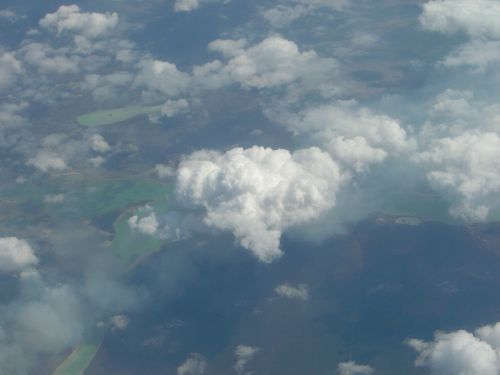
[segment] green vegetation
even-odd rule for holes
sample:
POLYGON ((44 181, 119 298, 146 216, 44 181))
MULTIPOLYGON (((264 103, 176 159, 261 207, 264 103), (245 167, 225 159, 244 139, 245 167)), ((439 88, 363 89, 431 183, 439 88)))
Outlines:
POLYGON ((114 124, 121 122, 143 115, 155 114, 160 112, 162 106, 146 106, 142 107, 129 107, 106 110, 89 113, 78 117, 77 122, 83 126, 97 126, 114 124))
POLYGON ((100 342, 98 343, 86 343, 81 345, 74 350, 57 368, 52 375, 83 375, 97 353, 100 347, 100 342))

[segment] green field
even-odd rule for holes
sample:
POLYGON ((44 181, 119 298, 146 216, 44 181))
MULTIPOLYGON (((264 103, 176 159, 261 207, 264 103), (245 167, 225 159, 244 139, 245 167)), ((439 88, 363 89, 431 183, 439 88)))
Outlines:
POLYGON ((155 114, 160 112, 162 106, 145 106, 141 107, 129 107, 98 111, 79 116, 76 121, 81 125, 92 127, 94 126, 109 125, 121 122, 143 115, 155 114))
POLYGON ((83 344, 76 348, 74 350, 57 368, 52 375, 83 375, 95 356, 98 351, 100 347, 100 342, 98 343, 89 343, 83 344))

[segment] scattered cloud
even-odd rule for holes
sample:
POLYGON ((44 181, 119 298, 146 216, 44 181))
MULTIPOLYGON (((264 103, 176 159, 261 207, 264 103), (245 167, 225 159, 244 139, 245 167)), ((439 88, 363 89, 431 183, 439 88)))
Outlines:
POLYGON ((280 296, 285 297, 291 299, 308 300, 309 296, 309 289, 308 285, 304 284, 298 284, 296 287, 288 283, 283 283, 285 284, 280 285, 275 288, 275 292, 280 296))
POLYGON ((235 349, 235 354, 237 361, 234 368, 239 375, 248 374, 247 370, 246 372, 247 365, 254 357, 260 349, 260 348, 250 346, 242 345, 238 345, 235 349))
POLYGON ((192 353, 186 360, 186 361, 177 368, 177 375, 201 375, 205 373, 206 367, 206 361, 202 355, 198 353, 192 353))
POLYGON ((370 366, 364 365, 359 365, 352 361, 348 362, 339 363, 338 365, 338 369, 337 370, 340 375, 370 375, 372 374, 374 370, 370 366))

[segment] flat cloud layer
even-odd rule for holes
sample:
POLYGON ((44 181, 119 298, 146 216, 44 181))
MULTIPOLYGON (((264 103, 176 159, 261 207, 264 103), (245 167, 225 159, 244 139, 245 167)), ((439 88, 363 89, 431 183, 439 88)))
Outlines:
POLYGON ((269 262, 281 256, 280 239, 283 229, 317 218, 327 210, 335 206, 335 198, 337 192, 348 176, 342 173, 336 162, 326 153, 317 148, 299 150, 292 153, 282 149, 273 149, 254 146, 248 149, 236 148, 222 154, 215 151, 198 151, 182 160, 179 166, 177 180, 177 194, 180 200, 189 205, 200 206, 205 209, 204 220, 207 225, 232 232, 242 246, 252 251, 261 261, 269 262))

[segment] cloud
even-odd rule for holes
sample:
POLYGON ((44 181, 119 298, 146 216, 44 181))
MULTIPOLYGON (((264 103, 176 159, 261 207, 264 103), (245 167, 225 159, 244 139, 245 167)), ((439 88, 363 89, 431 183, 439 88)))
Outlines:
POLYGON ((41 74, 77 74, 80 70, 80 66, 81 57, 71 54, 70 51, 65 48, 54 48, 46 44, 38 43, 33 42, 25 45, 19 50, 23 61, 29 65, 36 67, 41 74))
POLYGON ((47 14, 40 20, 39 24, 43 27, 55 32, 59 35, 66 31, 80 34, 89 38, 94 38, 104 36, 117 27, 119 20, 117 13, 91 13, 81 12, 81 9, 76 5, 64 5, 59 7, 56 12, 47 14))
POLYGON ((0 19, 2 19, 13 23, 18 21, 21 17, 20 17, 13 11, 9 9, 4 9, 0 10, 0 19))
POLYGON ((180 100, 169 100, 163 104, 163 105, 161 109, 161 115, 168 117, 168 118, 176 116, 178 114, 187 112, 189 108, 189 104, 187 100, 183 99, 178 99, 180 100))
POLYGON ((499 343, 498 338, 500 334, 500 326, 497 322, 497 325, 481 327, 474 333, 462 330, 449 333, 439 332, 436 333, 432 342, 426 342, 415 339, 408 340, 407 344, 419 353, 415 363, 417 367, 427 367, 433 375, 497 375, 500 371, 499 343))
POLYGON ((41 295, 38 298, 24 302, 16 309, 15 323, 16 331, 16 335, 25 348, 29 348, 37 352, 56 353, 77 343, 81 338, 84 331, 82 312, 82 307, 75 293, 70 287, 64 285, 52 288, 42 287, 41 295))
POLYGON ((442 63, 448 67, 456 67, 468 65, 474 67, 479 71, 483 71, 489 64, 500 62, 500 40, 491 41, 479 40, 474 40, 468 43, 467 43, 460 47, 450 55, 445 58, 442 63))
POLYGON ((264 9, 261 14, 273 27, 280 28, 288 25, 299 18, 310 15, 321 9, 333 11, 339 11, 345 8, 345 6, 349 4, 349 0, 283 0, 273 7, 264 9))
POLYGON ((416 155, 417 162, 424 164, 430 170, 427 174, 429 181, 436 187, 445 191, 451 192, 458 202, 450 212, 455 216, 473 222, 486 220, 489 212, 489 206, 500 203, 496 201, 495 196, 500 190, 500 138, 496 133, 490 132, 468 131, 456 136, 446 137, 438 139, 428 146, 428 149, 416 155))
POLYGON ((176 0, 174 4, 174 10, 177 12, 189 12, 195 10, 199 8, 200 2, 199 0, 176 0))
POLYGON ((63 171, 68 169, 66 162, 61 156, 51 151, 45 150, 41 150, 32 158, 28 159, 26 164, 34 167, 44 172, 56 171, 57 172, 63 171))
POLYGON ((116 315, 111 317, 110 321, 110 325, 112 330, 124 330, 129 324, 130 320, 127 316, 123 315, 116 315))
POLYGON ((148 206, 140 210, 141 218, 137 215, 133 215, 128 219, 128 223, 130 228, 144 234, 151 235, 155 234, 159 228, 159 224, 155 214, 153 210, 148 206), (141 216, 145 214, 147 216, 141 216))
POLYGON ((252 251, 261 261, 270 262, 281 256, 280 239, 282 232, 291 226, 303 223, 316 218, 335 206, 336 193, 349 176, 343 174, 337 164, 329 155, 317 148, 299 150, 292 153, 283 149, 272 149, 255 146, 247 149, 235 148, 223 154, 215 151, 198 151, 184 158, 179 165, 177 179, 177 198, 186 205, 202 206, 205 211, 204 220, 207 225, 223 230, 231 231, 242 246, 252 251))
POLYGON ((177 375, 200 375, 205 373, 206 367, 206 361, 202 355, 197 353, 192 353, 186 360, 186 361, 177 368, 177 375))
POLYGON ((344 103, 340 102, 336 104, 308 107, 297 113, 291 113, 286 111, 267 111, 268 116, 273 120, 279 122, 297 136, 304 137, 311 143, 320 146, 329 152, 335 159, 343 162, 345 166, 358 172, 363 171, 372 164, 384 161, 388 156, 400 154, 407 151, 411 151, 415 146, 415 141, 409 137, 405 129, 395 120, 387 116, 375 114, 350 102, 344 103))
POLYGON ((471 40, 461 46, 442 61, 443 66, 452 67, 467 65, 474 67, 478 70, 483 70, 490 64, 500 62, 500 55, 498 51, 500 44, 500 26, 497 20, 500 9, 500 2, 496 0, 479 0, 475 1, 461 0, 433 0, 423 4, 423 11, 419 19, 424 29, 449 34, 454 34, 460 32, 465 33, 471 40))
POLYGON ((135 79, 135 85, 146 87, 149 90, 157 91, 169 97, 174 97, 184 92, 189 86, 190 82, 190 78, 187 74, 180 72, 174 64, 164 61, 158 60, 146 59, 139 62, 139 72, 135 79))
POLYGON ((94 133, 75 134, 71 135, 64 133, 54 133, 48 135, 40 140, 40 147, 33 157, 29 158, 26 164, 34 167, 43 172, 61 172, 70 169, 70 165, 77 167, 84 165, 88 162, 97 167, 104 163, 105 159, 100 155, 94 155, 109 153, 112 149, 111 147, 101 135, 94 133))
POLYGON ((23 71, 22 65, 20 61, 16 57, 14 53, 2 51, 0 48, 0 92, 5 90, 13 85, 18 77, 23 71))
POLYGON ((177 174, 176 173, 175 169, 171 166, 162 164, 158 164, 153 168, 153 172, 159 177, 157 178, 163 179, 173 177, 177 174))
POLYGON ((30 245, 25 240, 14 237, 2 237, 0 240, 0 272, 16 272, 38 264, 38 259, 30 245))
POLYGON ((251 361, 257 352, 260 351, 260 348, 250 346, 242 345, 238 345, 235 349, 235 354, 237 361, 234 368, 238 374, 244 374, 246 369, 247 364, 251 361))
POLYGON ((275 288, 275 292, 280 296, 285 297, 291 299, 308 300, 309 296, 309 290, 308 285, 304 284, 300 284, 296 286, 293 286, 287 283, 280 285, 275 288))
POLYGON ((94 151, 100 153, 105 153, 109 151, 110 150, 110 146, 109 145, 101 135, 97 134, 92 134, 89 138, 88 140, 90 148, 94 151))
POLYGON ((121 91, 122 89, 128 87, 132 82, 135 76, 131 73, 126 71, 121 71, 108 74, 87 74, 84 79, 81 85, 83 90, 90 91, 93 97, 97 101, 108 101, 115 100, 120 97, 121 91))
POLYGON ((349 362, 338 363, 338 368, 337 370, 340 375, 370 375, 372 374, 374 370, 369 366, 356 364, 355 362, 349 361, 349 362))
POLYGON ((476 0, 472 1, 466 0, 432 0, 422 5, 423 11, 420 17, 420 21, 424 29, 434 31, 451 34, 461 31, 472 37, 481 37, 500 38, 500 27, 497 16, 500 12, 500 2, 497 0, 476 0))
POLYGON ((208 45, 211 50, 220 52, 226 57, 231 57, 217 74, 227 76, 232 81, 238 83, 244 88, 268 88, 291 83, 298 80, 312 80, 325 75, 336 75, 337 69, 337 61, 331 58, 321 58, 313 50, 301 52, 295 43, 280 36, 271 36, 257 44, 244 48, 245 42, 241 40, 217 40, 208 45))

